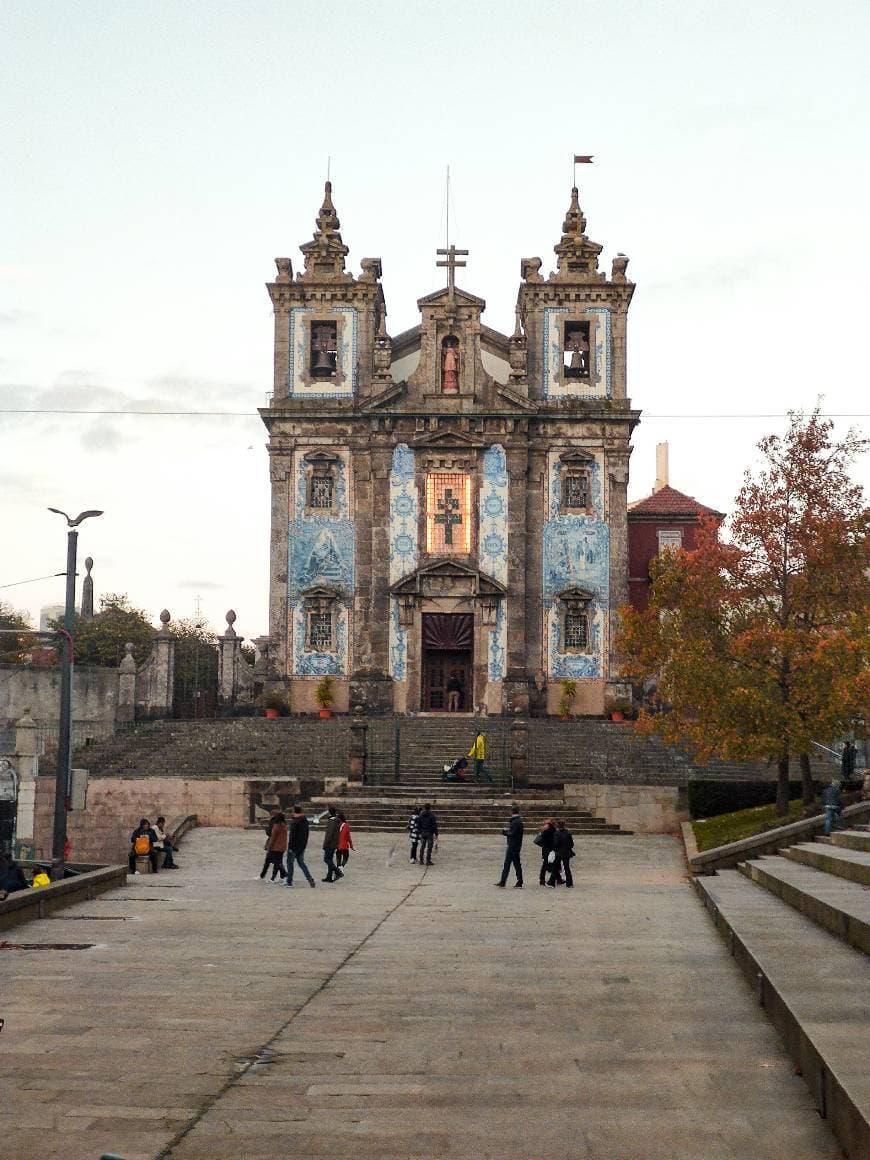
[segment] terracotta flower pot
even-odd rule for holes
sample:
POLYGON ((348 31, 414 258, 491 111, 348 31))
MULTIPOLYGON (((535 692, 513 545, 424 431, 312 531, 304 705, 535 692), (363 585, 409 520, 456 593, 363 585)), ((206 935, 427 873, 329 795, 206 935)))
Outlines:
POLYGON ((611 712, 611 721, 616 722, 624 722, 624 714, 620 711, 615 710, 611 712))
POLYGON ((328 708, 321 708, 319 711, 319 717, 322 719, 326 719, 330 718, 332 714, 332 710, 328 708))
POLYGON ((268 708, 264 710, 264 717, 271 719, 277 719, 280 715, 279 710, 272 708, 268 708))

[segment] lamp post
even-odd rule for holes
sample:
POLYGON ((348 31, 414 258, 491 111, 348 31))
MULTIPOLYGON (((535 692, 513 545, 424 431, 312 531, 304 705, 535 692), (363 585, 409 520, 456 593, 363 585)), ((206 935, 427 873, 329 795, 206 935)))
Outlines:
POLYGON ((86 518, 100 516, 103 511, 89 510, 81 513, 74 519, 58 509, 50 508, 48 510, 65 518, 69 529, 67 547, 66 590, 63 635, 64 639, 61 661, 61 686, 52 849, 53 877, 62 879, 67 835, 67 813, 71 760, 71 721, 74 619, 75 615, 75 588, 78 527, 86 518))

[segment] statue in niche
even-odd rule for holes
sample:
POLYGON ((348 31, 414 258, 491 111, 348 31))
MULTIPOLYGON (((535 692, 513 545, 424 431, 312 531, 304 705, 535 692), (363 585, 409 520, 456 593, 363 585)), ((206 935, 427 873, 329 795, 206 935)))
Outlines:
POLYGON ((459 393, 459 362, 458 339, 453 336, 449 336, 442 341, 441 370, 441 389, 443 394, 455 395, 459 393))

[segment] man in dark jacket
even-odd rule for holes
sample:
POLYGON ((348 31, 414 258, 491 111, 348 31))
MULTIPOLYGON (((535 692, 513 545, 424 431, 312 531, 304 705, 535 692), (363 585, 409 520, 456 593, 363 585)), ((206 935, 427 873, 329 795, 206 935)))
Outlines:
POLYGON ((335 865, 335 856, 338 845, 340 823, 335 806, 329 806, 323 843, 323 859, 327 869, 327 876, 321 881, 330 883, 342 878, 345 874, 335 865))
POLYGON ((502 832, 506 839, 506 850, 501 879, 496 885, 504 889, 509 874, 510 866, 514 867, 516 877, 515 888, 523 888, 523 875, 520 857, 524 833, 524 825, 517 806, 514 805, 508 823, 502 832))
POLYGON ((431 809, 430 803, 426 803, 417 820, 417 826, 420 837, 420 841, 418 858, 420 864, 432 865, 432 855, 434 840, 438 835, 437 819, 431 809))
POLYGON ((309 822, 301 807, 297 804, 293 809, 289 825, 286 865, 286 876, 285 887, 292 887, 294 860, 304 875, 310 887, 315 888, 315 882, 304 860, 304 854, 309 838, 309 822))
POLYGON ((547 819, 538 837, 534 839, 535 843, 540 846, 542 857, 539 880, 540 885, 544 886, 547 873, 550 868, 550 855, 553 850, 556 831, 556 825, 554 819, 547 819))
POLYGON ((563 873, 566 887, 573 887, 573 880, 570 862, 574 855, 574 842, 573 837, 566 827, 562 819, 556 821, 556 830, 553 842, 553 849, 556 856, 555 860, 552 864, 548 885, 555 888, 558 879, 563 873))

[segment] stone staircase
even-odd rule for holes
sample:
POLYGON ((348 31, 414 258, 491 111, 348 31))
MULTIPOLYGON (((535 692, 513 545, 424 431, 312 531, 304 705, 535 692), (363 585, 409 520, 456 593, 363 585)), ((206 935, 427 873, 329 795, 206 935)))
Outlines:
POLYGON ((778 1027, 789 1051, 815 1098, 820 1114, 829 1121, 848 1158, 870 1157, 870 1050, 867 1039, 870 968, 870 831, 855 829, 789 847, 776 856, 766 856, 712 876, 694 878, 695 887, 772 1021, 778 1027))

